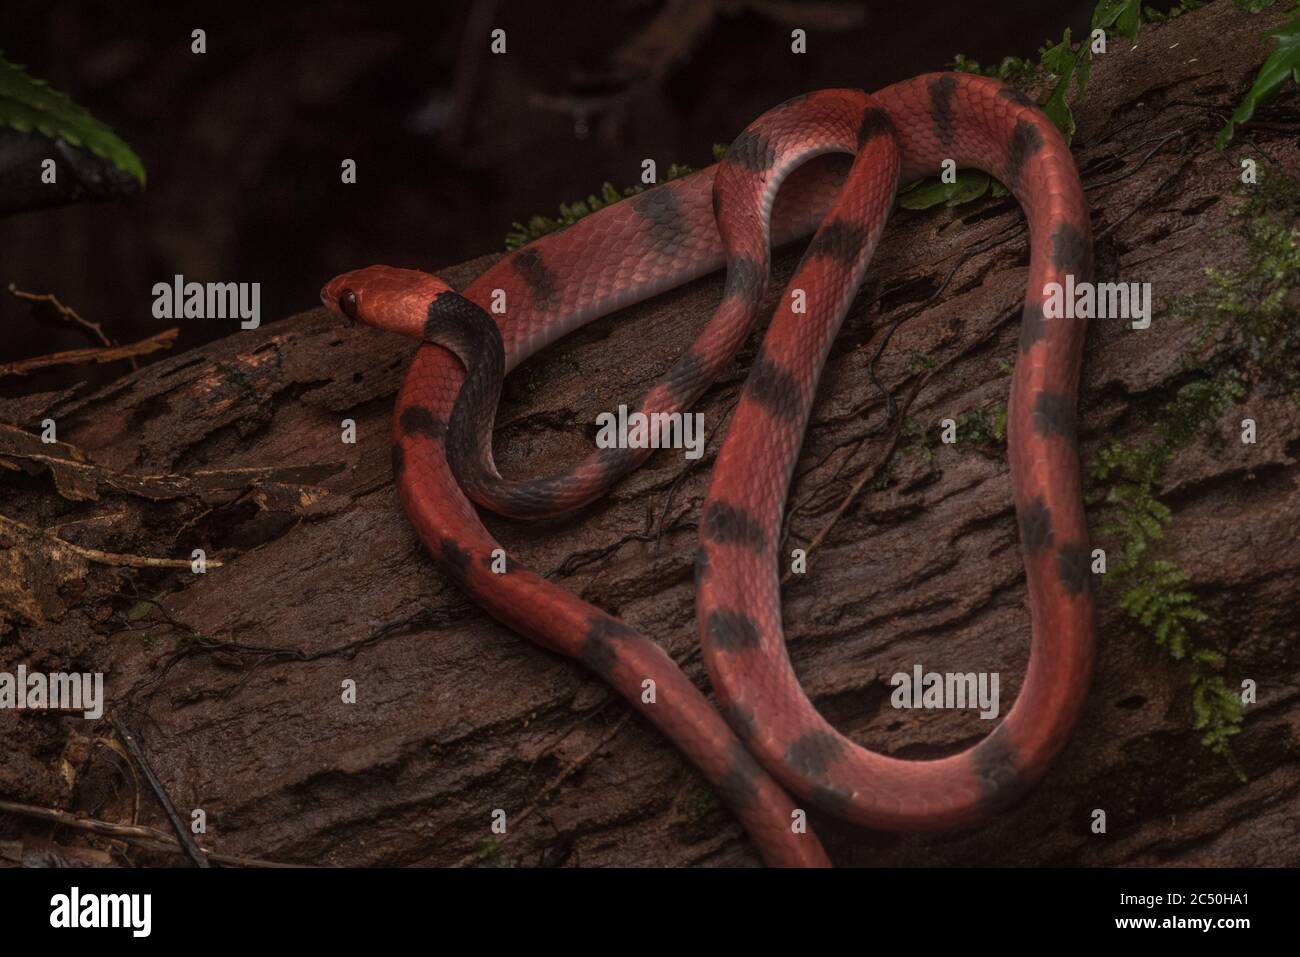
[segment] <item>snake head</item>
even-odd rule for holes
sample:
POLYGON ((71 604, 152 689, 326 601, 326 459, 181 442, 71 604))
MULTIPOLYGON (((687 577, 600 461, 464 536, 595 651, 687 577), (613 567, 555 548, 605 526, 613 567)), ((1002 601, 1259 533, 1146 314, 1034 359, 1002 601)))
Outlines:
POLYGON ((436 276, 419 271, 380 265, 376 265, 341 274, 328 282, 320 291, 321 302, 335 315, 417 339, 421 338, 430 303, 435 297, 452 288, 436 276))

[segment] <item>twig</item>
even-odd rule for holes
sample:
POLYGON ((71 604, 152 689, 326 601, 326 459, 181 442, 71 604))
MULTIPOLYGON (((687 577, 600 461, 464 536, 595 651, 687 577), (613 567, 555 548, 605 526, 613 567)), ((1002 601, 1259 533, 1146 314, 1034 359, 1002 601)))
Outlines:
POLYGON ((128 727, 115 716, 110 716, 109 721, 133 758, 153 791, 173 827, 183 849, 199 868, 207 868, 211 866, 207 856, 194 840, 179 815, 166 790, 155 773, 135 735, 128 727))
MULTIPOLYGON (((120 567, 188 568, 192 563, 186 559, 166 559, 109 552, 73 544, 55 536, 44 530, 0 515, 0 527, 7 526, 21 531, 50 545, 56 550, 66 550, 84 559, 101 564, 120 567)), ((222 562, 215 559, 208 559, 206 563, 208 567, 221 567, 222 562)))
POLYGON ((71 520, 54 524, 46 527, 45 532, 52 534, 57 530, 77 525, 89 524, 104 521, 117 521, 128 517, 128 512, 124 510, 117 512, 93 515, 84 518, 71 520))
POLYGON ((128 345, 73 350, 49 354, 0 365, 0 376, 11 375, 24 375, 32 371, 53 366, 91 362, 102 364, 143 355, 171 348, 179 332, 178 328, 170 328, 145 339, 128 345))
MULTIPOLYGON (((62 810, 0 799, 0 813, 12 813, 108 837, 122 840, 145 849, 159 852, 184 853, 178 840, 171 835, 145 825, 124 825, 81 816, 62 810)), ((230 855, 204 850, 211 862, 236 866, 267 868, 296 868, 300 865, 230 855)))
POLYGON ((111 347, 115 345, 104 333, 100 324, 86 320, 70 307, 62 303, 53 293, 39 294, 29 292, 18 289, 14 283, 10 283, 7 288, 9 293, 15 297, 33 302, 45 302, 50 304, 65 318, 70 320, 92 334, 106 347, 111 347))

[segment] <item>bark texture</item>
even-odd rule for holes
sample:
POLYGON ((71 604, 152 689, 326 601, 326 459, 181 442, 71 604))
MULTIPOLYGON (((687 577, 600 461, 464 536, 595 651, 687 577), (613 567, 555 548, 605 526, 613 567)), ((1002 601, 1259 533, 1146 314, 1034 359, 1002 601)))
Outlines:
MULTIPOLYGON (((577 664, 545 653, 486 618, 438 573, 408 528, 390 481, 389 413, 414 345, 366 328, 346 328, 317 309, 148 366, 91 396, 74 390, 0 402, 1 435, 0 670, 105 670, 111 711, 135 732, 182 817, 202 807, 210 828, 201 843, 228 855, 317 864, 748 865, 758 861, 740 829, 672 748, 577 664), (187 559, 196 547, 221 564, 200 577, 183 568, 134 567, 111 555, 187 559), (489 815, 498 807, 509 814, 510 835, 494 847, 489 815), (44 417, 56 420, 60 445, 32 439, 44 417), (356 420, 356 444, 340 442, 342 419, 356 420), (339 700, 344 680, 356 681, 358 705, 339 700)), ((973 711, 900 712, 889 706, 890 675, 912 669, 1001 672, 1004 714, 1028 661, 1029 624, 1005 452, 998 442, 938 444, 938 421, 1003 408, 1016 347, 1028 252, 1019 208, 1008 198, 895 217, 829 363, 792 496, 791 547, 811 541, 860 479, 866 486, 784 590, 789 651, 805 687, 823 713, 860 743, 896 756, 926 759, 969 746, 989 729, 973 711), (936 299, 892 333, 874 372, 930 442, 900 440, 869 370, 887 330, 938 291, 936 299)), ((1175 455, 1157 490, 1175 513, 1159 551, 1189 571, 1231 687, 1252 678, 1260 691, 1233 746, 1246 781, 1198 743, 1184 669, 1137 634, 1110 589, 1102 588, 1097 669, 1080 727, 1044 782, 1014 808, 980 830, 925 836, 862 832, 813 813, 811 821, 839 865, 1300 865, 1297 648, 1300 409, 1291 397, 1252 393, 1220 418, 1221 446, 1198 441, 1175 455), (1234 441, 1243 415, 1260 423, 1257 445, 1234 441), (1107 811, 1108 834, 1090 832, 1094 808, 1107 811)), ((1143 32, 1138 48, 1117 39, 1093 69, 1074 144, 1093 212, 1100 277, 1153 283, 1156 319, 1143 333, 1112 320, 1091 323, 1080 402, 1084 464, 1105 438, 1150 436, 1152 410, 1177 382, 1194 329, 1167 311, 1171 298, 1204 285, 1203 267, 1236 264, 1244 252, 1227 226, 1241 156, 1300 171, 1294 119, 1262 124, 1221 154, 1212 136, 1247 89, 1267 47, 1259 35, 1278 18, 1246 16, 1226 2, 1143 32)), ((530 527, 490 517, 487 525, 517 557, 660 641, 706 687, 692 619, 695 522, 712 460, 758 339, 699 406, 713 435, 699 464, 666 451, 577 518, 530 527)), ((596 413, 633 400, 683 351, 718 301, 722 280, 716 276, 596 323, 536 358, 509 380, 496 442, 503 473, 540 474, 576 460, 592 443, 596 413)), ((166 820, 104 721, 0 713, 0 798, 168 829, 166 820)), ((14 861, 39 853, 110 862, 107 840, 17 815, 0 815, 0 845, 14 861)), ((460 286, 491 262, 488 257, 441 273, 460 286)), ((779 255, 772 288, 779 291, 799 252, 779 255)), ((1095 531, 1107 511, 1089 509, 1095 531)))

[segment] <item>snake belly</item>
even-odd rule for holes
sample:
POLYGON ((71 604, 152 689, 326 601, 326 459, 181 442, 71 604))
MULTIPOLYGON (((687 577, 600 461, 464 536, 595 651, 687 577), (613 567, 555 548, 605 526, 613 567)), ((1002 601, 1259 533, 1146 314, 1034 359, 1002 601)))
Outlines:
POLYGON ((1092 252, 1088 212, 1070 149, 1053 124, 1024 96, 991 78, 940 72, 899 83, 870 96, 853 90, 820 91, 782 104, 742 132, 719 164, 599 211, 502 259, 461 292, 439 291, 425 303, 424 338, 400 393, 394 413, 394 472, 403 509, 438 564, 489 614, 543 647, 585 663, 675 743, 732 809, 769 865, 812 866, 829 863, 815 835, 791 826, 796 810, 811 805, 856 824, 889 829, 943 828, 972 824, 1005 806, 1041 777, 1077 722, 1092 668, 1095 622, 1075 423, 1085 323, 1044 317, 1045 284, 1090 278, 1092 252), (1017 197, 1029 221, 1030 259, 1019 346, 1008 406, 1008 455, 1029 599, 1032 642, 1027 674, 1012 709, 990 735, 967 751, 937 760, 910 762, 871 752, 840 734, 822 718, 798 684, 786 651, 781 621, 779 540, 788 490, 826 354, 860 283, 898 186, 937 172, 945 159, 990 172, 1017 197), (743 390, 715 465, 701 517, 697 575, 697 627, 721 714, 653 640, 512 560, 505 575, 491 570, 498 543, 480 521, 472 501, 510 517, 534 518, 568 512, 592 501, 644 460, 650 450, 605 448, 558 475, 518 480, 500 477, 492 459, 491 432, 503 376, 539 349, 586 322, 726 266, 723 302, 698 338, 642 400, 642 412, 687 408, 727 366, 751 332, 767 284, 771 245, 809 234, 816 232, 791 284, 807 293, 807 312, 797 314, 783 296, 743 390), (488 315, 493 296, 505 292, 506 313, 488 315), (653 704, 641 700, 647 678, 658 688, 653 704))

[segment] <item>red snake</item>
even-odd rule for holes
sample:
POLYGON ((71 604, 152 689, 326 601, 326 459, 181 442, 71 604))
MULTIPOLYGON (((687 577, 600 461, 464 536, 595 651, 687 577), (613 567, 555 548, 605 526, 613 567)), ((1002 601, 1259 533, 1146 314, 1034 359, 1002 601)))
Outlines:
POLYGON ((1085 322, 1044 317, 1045 284, 1090 278, 1090 220, 1070 149, 1051 121, 1020 93, 992 79, 943 72, 908 80, 871 95, 855 90, 824 90, 785 102, 745 129, 717 165, 614 204, 504 257, 459 294, 426 273, 377 265, 340 275, 322 290, 322 300, 334 313, 423 340, 394 408, 393 469, 404 511, 435 560, 483 609, 515 631, 592 669, 675 742, 734 811, 769 865, 823 865, 829 862, 815 835, 793 824, 800 802, 865 827, 912 830, 970 825, 1016 799, 1045 772, 1079 717, 1091 669, 1096 626, 1074 422, 1085 322), (1007 416, 1008 453, 1029 599, 1032 641, 1027 673, 1013 708, 987 738, 961 753, 931 761, 900 760, 868 751, 830 727, 801 689, 786 653, 780 608, 780 533, 788 490, 827 352, 858 289, 899 185, 939 172, 944 160, 988 171, 1016 195, 1029 220, 1030 252, 1027 291, 1007 416), (789 288, 803 293, 805 312, 783 295, 743 389, 714 468, 702 511, 696 569, 698 632, 721 714, 655 642, 509 558, 504 575, 492 570, 498 545, 468 499, 507 516, 533 518, 566 512, 591 502, 648 457, 650 449, 602 449, 563 474, 528 480, 504 479, 492 460, 491 435, 504 375, 539 349, 585 323, 726 265, 726 292, 700 336, 643 399, 642 412, 675 412, 690 406, 728 365, 750 333, 767 286, 771 248, 817 227, 789 288), (641 698, 646 678, 656 683, 653 704, 641 698))

